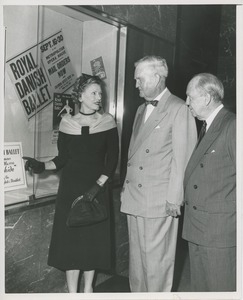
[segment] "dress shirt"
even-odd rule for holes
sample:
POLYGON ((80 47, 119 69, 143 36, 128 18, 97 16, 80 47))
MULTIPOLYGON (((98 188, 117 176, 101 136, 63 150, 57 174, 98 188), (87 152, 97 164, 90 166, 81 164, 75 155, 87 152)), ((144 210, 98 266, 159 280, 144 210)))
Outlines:
MULTIPOLYGON (((149 104, 149 105, 146 106, 146 111, 145 116, 144 123, 146 122, 148 118, 151 114, 155 107, 155 106, 149 104)), ((166 92, 167 88, 166 88, 154 99, 152 100, 157 100, 159 101, 164 93, 166 92)))
POLYGON ((224 106, 223 104, 222 104, 218 106, 205 121, 206 121, 207 125, 206 128, 206 132, 207 132, 214 119, 218 113, 224 106))

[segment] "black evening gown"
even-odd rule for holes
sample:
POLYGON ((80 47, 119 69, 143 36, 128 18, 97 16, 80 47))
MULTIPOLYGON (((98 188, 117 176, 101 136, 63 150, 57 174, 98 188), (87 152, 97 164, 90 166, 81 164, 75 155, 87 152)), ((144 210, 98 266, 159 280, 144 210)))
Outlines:
MULTIPOLYGON (((86 192, 95 182, 101 174, 111 176, 117 164, 118 152, 118 139, 117 128, 113 128, 108 130, 92 134, 73 135, 59 132, 58 145, 58 156, 53 159, 58 169, 62 169, 58 192, 51 240, 48 259, 48 265, 52 266, 60 270, 90 270, 99 269, 106 270, 110 269, 111 261, 110 219, 110 217, 104 221, 94 225, 75 228, 71 228, 67 227, 66 222, 71 205, 75 198, 86 192)), ((109 216, 110 216, 108 184, 106 183, 104 187, 97 197, 107 208, 109 216)))

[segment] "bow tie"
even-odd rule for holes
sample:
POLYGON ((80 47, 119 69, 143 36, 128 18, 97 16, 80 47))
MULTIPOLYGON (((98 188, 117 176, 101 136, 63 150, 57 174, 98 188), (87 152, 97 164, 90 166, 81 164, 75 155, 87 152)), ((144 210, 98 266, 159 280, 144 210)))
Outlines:
POLYGON ((145 104, 146 106, 150 104, 156 107, 158 103, 158 100, 154 100, 150 101, 145 101, 145 104))

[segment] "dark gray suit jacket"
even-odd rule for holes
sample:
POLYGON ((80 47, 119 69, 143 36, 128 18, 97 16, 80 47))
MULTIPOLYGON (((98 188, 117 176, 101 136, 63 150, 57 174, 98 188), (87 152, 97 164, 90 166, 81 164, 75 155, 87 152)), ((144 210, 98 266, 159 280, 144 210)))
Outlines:
POLYGON ((185 197, 185 211, 182 237, 191 242, 201 245, 212 247, 230 247, 236 245, 236 118, 234 114, 222 108, 216 116, 204 137, 199 145, 194 151, 188 163, 185 173, 184 183, 185 197))

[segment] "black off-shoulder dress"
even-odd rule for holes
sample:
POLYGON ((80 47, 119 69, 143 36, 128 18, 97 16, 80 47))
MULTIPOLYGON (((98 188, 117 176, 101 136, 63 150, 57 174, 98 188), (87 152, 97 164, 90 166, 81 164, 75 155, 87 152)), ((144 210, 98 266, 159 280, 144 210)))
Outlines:
MULTIPOLYGON (((110 269, 111 253, 110 226, 110 218, 104 221, 94 225, 76 228, 69 228, 66 224, 67 217, 73 200, 87 191, 102 174, 111 176, 116 166, 118 157, 118 140, 117 127, 107 130, 91 134, 76 135, 59 132, 58 145, 58 156, 53 159, 57 169, 62 169, 58 192, 51 240, 48 259, 48 265, 49 265, 61 270, 88 270, 101 269, 106 270, 110 269)), ((106 183, 104 187, 97 197, 98 200, 105 204, 110 215, 108 184, 106 183)))

